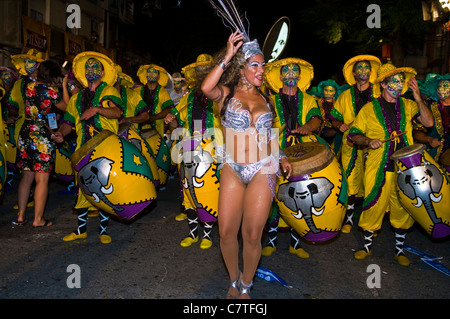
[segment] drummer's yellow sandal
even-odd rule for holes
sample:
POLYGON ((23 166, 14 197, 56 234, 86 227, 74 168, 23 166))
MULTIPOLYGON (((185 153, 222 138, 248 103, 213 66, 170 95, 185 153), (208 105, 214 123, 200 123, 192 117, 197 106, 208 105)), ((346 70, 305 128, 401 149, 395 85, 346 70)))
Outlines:
POLYGON ((196 238, 188 237, 186 238, 181 241, 180 244, 183 247, 189 247, 194 243, 198 242, 198 236, 194 237, 196 238))
POLYGON ((261 255, 266 256, 271 256, 275 251, 276 253, 277 247, 274 247, 269 245, 269 246, 264 247, 261 252, 261 255))
POLYGON ((394 258, 400 265, 405 266, 409 266, 410 264, 410 260, 404 255, 395 255, 394 258))
POLYGON ((366 257, 371 255, 372 251, 368 251, 368 253, 366 250, 362 249, 363 250, 359 250, 354 253, 354 258, 358 260, 362 260, 366 258, 366 257))
POLYGON ((100 242, 103 244, 107 244, 111 243, 112 240, 110 236, 105 234, 101 234, 103 235, 99 235, 100 242))
POLYGON ((290 253, 295 255, 300 258, 307 259, 310 257, 309 253, 307 252, 302 248, 294 249, 295 248, 291 246, 290 245, 289 250, 290 253))
POLYGON ((83 239, 87 238, 87 232, 85 232, 78 235, 74 233, 70 233, 70 234, 63 237, 63 241, 71 241, 79 239, 83 239))
POLYGON ((211 247, 212 245, 212 241, 206 238, 203 238, 200 244, 200 248, 203 249, 207 249, 211 247))

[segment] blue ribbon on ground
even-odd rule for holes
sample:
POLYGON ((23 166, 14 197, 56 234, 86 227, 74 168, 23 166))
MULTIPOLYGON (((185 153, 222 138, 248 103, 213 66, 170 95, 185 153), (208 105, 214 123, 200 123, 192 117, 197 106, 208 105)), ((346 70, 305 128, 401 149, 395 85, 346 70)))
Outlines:
POLYGON ((422 257, 421 260, 430 266, 443 273, 448 276, 450 276, 450 270, 440 263, 438 260, 442 259, 442 257, 437 257, 430 255, 410 246, 404 244, 403 248, 408 251, 422 257))
POLYGON ((292 286, 288 285, 286 281, 285 281, 280 277, 276 274, 269 270, 261 267, 258 267, 256 272, 256 276, 270 282, 278 282, 284 286, 288 288, 295 288, 292 286))

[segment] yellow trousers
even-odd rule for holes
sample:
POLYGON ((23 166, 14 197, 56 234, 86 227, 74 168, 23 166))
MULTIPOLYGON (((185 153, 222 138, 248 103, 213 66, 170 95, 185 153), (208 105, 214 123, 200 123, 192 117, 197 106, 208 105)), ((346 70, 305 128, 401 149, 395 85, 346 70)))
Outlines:
POLYGON ((409 214, 401 204, 397 196, 396 183, 396 179, 397 177, 395 172, 386 172, 385 183, 382 188, 380 196, 376 204, 368 209, 363 211, 360 217, 359 225, 363 230, 376 231, 380 229, 387 210, 391 213, 389 213, 390 224, 395 228, 404 229, 408 229, 412 227, 414 223, 414 219, 409 214))

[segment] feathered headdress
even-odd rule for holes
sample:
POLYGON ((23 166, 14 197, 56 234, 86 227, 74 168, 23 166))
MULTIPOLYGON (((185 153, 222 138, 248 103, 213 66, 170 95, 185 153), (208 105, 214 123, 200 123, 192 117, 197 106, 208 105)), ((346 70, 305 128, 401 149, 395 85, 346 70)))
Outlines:
MULTIPOLYGON (((242 50, 244 54, 246 60, 255 54, 259 54, 263 55, 263 53, 259 46, 257 39, 250 40, 249 27, 245 28, 244 19, 238 10, 233 0, 208 0, 215 10, 218 15, 223 19, 224 25, 230 28, 232 32, 239 30, 244 36, 244 42, 242 46, 242 50)), ((249 25, 249 22, 245 15, 245 19, 249 25)))

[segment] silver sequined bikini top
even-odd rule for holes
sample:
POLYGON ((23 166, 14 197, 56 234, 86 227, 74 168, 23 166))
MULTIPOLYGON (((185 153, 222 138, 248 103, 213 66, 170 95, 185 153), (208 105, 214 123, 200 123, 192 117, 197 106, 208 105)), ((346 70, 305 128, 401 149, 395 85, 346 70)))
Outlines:
POLYGON ((249 110, 242 109, 242 104, 240 100, 235 97, 231 98, 228 106, 226 110, 222 125, 227 128, 240 132, 250 129, 252 124, 254 124, 255 129, 261 133, 268 133, 272 127, 273 117, 272 112, 268 112, 264 113, 258 117, 255 123, 250 122, 250 114, 249 110))

